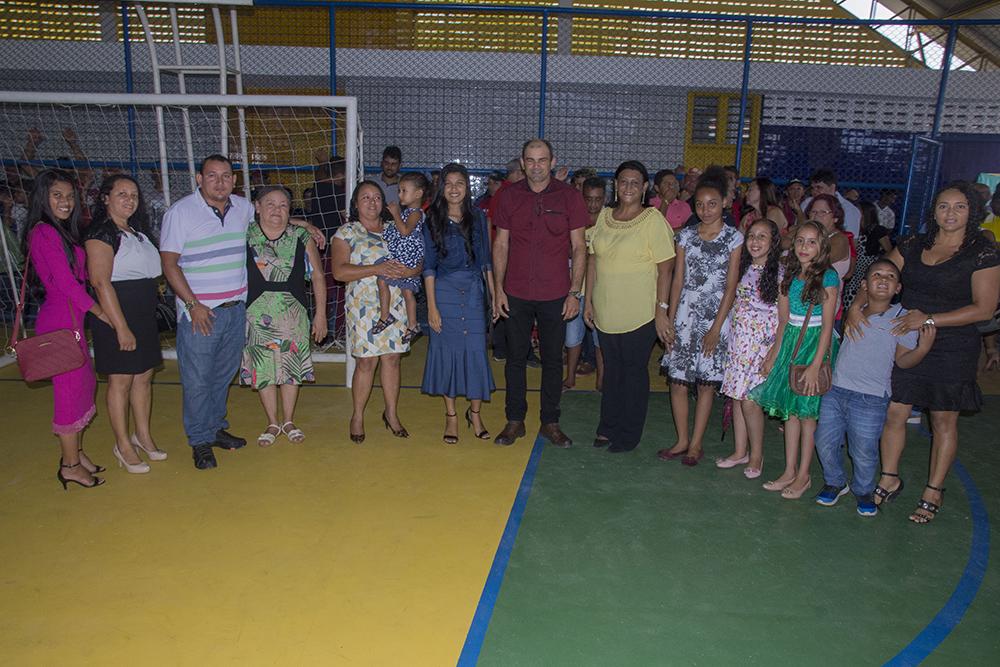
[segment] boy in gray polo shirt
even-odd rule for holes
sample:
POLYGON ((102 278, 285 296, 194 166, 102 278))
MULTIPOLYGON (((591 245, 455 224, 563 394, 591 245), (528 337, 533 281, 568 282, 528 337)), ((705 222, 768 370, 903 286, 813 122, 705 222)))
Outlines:
POLYGON ((838 354, 830 391, 823 396, 815 439, 817 452, 822 465, 825 485, 815 499, 818 504, 832 507, 849 489, 856 496, 858 515, 874 516, 878 510, 872 498, 879 456, 879 442, 890 398, 891 375, 894 362, 902 368, 909 368, 920 362, 930 349, 936 335, 934 326, 920 327, 919 338, 916 331, 899 336, 892 335, 893 320, 906 312, 901 306, 890 304, 901 289, 899 268, 889 260, 879 259, 870 266, 865 278, 868 302, 863 311, 868 321, 863 337, 856 340, 844 339, 838 354), (842 446, 846 435, 853 466, 853 477, 848 488, 844 470, 842 446))

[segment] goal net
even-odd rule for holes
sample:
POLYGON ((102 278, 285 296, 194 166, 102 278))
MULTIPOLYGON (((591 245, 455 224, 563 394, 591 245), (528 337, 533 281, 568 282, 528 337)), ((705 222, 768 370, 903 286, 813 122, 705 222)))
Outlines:
MULTIPOLYGON (((249 198, 255 185, 282 184, 292 192, 294 212, 332 235, 356 182, 362 177, 362 136, 354 97, 243 95, 148 95, 5 92, 0 107, 0 155, 5 171, 0 180, 0 207, 4 219, 0 242, 0 332, 4 345, 11 333, 23 265, 22 244, 33 177, 44 168, 56 167, 67 171, 78 181, 80 214, 88 222, 103 179, 118 172, 133 175, 139 183, 154 235, 158 235, 166 207, 196 189, 195 174, 203 157, 218 152, 233 159, 237 183, 235 193, 249 198)), ((310 303, 310 309, 322 307, 328 310, 329 336, 313 353, 317 361, 344 361, 343 289, 329 275, 328 253, 323 253, 328 289, 328 304, 310 303)), ((174 357, 173 298, 164 280, 159 317, 164 357, 174 357)), ((25 309, 29 329, 37 306, 28 297, 25 309)))

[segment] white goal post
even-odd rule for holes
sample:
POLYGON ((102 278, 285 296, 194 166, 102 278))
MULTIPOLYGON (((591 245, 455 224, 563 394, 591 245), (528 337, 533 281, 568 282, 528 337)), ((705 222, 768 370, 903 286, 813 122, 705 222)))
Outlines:
MULTIPOLYGON (((4 91, 0 97, 0 156, 9 177, 29 182, 32 173, 47 167, 58 167, 75 173, 90 186, 82 194, 84 207, 91 204, 101 174, 117 171, 143 176, 140 185, 147 197, 157 196, 162 207, 190 192, 198 162, 212 152, 229 156, 235 164, 243 195, 249 197, 253 186, 267 179, 287 185, 306 210, 313 202, 306 197, 318 171, 330 174, 339 163, 344 171, 343 188, 348 198, 363 174, 362 141, 356 98, 345 96, 181 94, 128 94, 4 91)), ((346 362, 348 386, 355 366, 349 351, 350 341, 344 341, 345 353, 314 352, 315 361, 346 362)), ((13 262, 6 262, 3 280, 11 285, 20 277, 13 262)), ((167 342, 164 357, 176 358, 167 342)))

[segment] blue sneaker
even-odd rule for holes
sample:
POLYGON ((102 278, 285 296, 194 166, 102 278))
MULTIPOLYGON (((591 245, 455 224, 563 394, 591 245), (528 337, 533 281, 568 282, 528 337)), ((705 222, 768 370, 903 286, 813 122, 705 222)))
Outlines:
POLYGON ((845 485, 841 487, 830 485, 825 485, 815 499, 817 504, 825 506, 833 506, 838 502, 839 498, 849 492, 849 487, 845 485))
POLYGON ((857 513, 863 517, 867 517, 876 516, 879 507, 874 503, 872 495, 857 496, 857 513))

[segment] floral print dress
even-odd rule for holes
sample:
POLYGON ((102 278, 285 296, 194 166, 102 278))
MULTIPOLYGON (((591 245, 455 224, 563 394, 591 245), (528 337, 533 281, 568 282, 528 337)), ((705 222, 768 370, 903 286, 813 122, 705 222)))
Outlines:
MULTIPOLYGON (((767 304, 760 297, 760 279, 763 272, 763 266, 750 264, 738 285, 731 318, 728 345, 728 360, 720 393, 735 400, 744 400, 751 389, 764 382, 768 377, 761 374, 760 368, 775 341, 778 324, 777 303, 767 304)), ((778 281, 780 285, 781 276, 779 272, 778 281)))
MULTIPOLYGON (((310 324, 306 307, 290 291, 265 291, 247 306, 246 345, 243 355, 240 373, 240 383, 259 389, 272 385, 295 384, 315 381, 310 345, 310 324)), ((265 236, 259 225, 251 224, 247 234, 248 254, 267 282, 287 282, 294 271, 296 261, 307 262, 304 253, 298 252, 299 243, 306 244, 310 237, 302 227, 289 226, 281 237, 272 241, 265 236)))
POLYGON ((677 247, 684 249, 684 280, 674 321, 676 337, 672 350, 664 355, 660 365, 670 381, 690 386, 706 384, 718 387, 722 384, 728 349, 729 326, 728 317, 721 330, 719 342, 712 355, 702 355, 702 340, 711 327, 720 308, 726 285, 726 280, 731 253, 741 247, 744 235, 726 224, 712 241, 703 241, 698 232, 700 225, 681 229, 676 238, 677 247))

